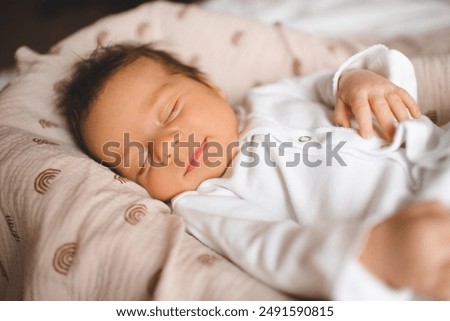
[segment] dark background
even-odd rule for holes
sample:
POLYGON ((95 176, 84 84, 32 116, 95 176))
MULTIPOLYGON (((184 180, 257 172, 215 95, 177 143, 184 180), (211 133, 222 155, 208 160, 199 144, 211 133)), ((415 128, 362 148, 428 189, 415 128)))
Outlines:
MULTIPOLYGON (((36 51, 43 53, 47 51, 51 46, 60 40, 81 28, 92 23, 102 17, 114 13, 120 12, 134 7, 142 3, 150 1, 138 0, 0 0, 0 68, 9 67, 14 64, 14 52, 20 46, 25 45, 36 51)), ((181 0, 176 0, 171 2, 190 3, 197 1, 181 0)))

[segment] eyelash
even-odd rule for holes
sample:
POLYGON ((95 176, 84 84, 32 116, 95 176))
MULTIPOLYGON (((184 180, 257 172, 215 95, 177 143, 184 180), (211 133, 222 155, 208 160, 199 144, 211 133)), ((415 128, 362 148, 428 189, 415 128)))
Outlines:
POLYGON ((163 125, 165 125, 171 122, 178 116, 180 108, 179 107, 179 102, 178 99, 172 107, 167 117, 163 123, 163 125))
POLYGON ((145 163, 140 169, 137 174, 136 177, 138 177, 142 176, 142 175, 145 171, 147 166, 146 165, 145 163))
POLYGON ((152 160, 153 150, 153 145, 148 145, 147 157, 144 161, 144 163, 142 167, 139 170, 136 176, 137 177, 139 177, 143 175, 149 167, 150 164, 152 160))

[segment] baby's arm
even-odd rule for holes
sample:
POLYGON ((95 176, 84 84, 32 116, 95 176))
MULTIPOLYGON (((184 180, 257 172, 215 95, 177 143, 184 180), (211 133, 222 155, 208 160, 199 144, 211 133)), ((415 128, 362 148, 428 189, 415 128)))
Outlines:
POLYGON ((301 297, 343 299, 392 299, 396 300, 410 298, 411 292, 402 290, 397 291, 388 287, 363 268, 358 259, 369 228, 363 221, 358 219, 306 224, 284 219, 280 220, 277 216, 266 209, 238 197, 228 190, 215 187, 214 189, 208 188, 209 193, 192 192, 174 200, 172 204, 175 213, 184 217, 189 231, 208 246, 231 260, 253 276, 270 285, 287 293, 301 297))
POLYGON ((393 216, 379 224, 370 232, 366 246, 360 258, 361 262, 373 273, 395 288, 409 288, 420 294, 433 298, 450 300, 450 210, 438 202, 425 202, 410 205, 400 210, 393 216))
POLYGON ((414 118, 419 118, 421 114, 420 110, 416 103, 409 93, 404 89, 394 84, 386 78, 368 70, 360 69, 362 70, 352 70, 345 73, 340 77, 334 114, 334 120, 338 126, 351 127, 350 117, 353 115, 360 127, 360 135, 365 138, 370 138, 373 132, 372 113, 374 114, 386 139, 391 140, 395 132, 395 124, 396 120, 400 122, 409 119, 408 110, 414 118))

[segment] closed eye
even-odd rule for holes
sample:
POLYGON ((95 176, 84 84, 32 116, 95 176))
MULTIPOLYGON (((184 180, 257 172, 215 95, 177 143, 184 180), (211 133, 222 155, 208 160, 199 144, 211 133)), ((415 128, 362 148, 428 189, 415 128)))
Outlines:
POLYGON ((145 155, 144 163, 137 166, 139 166, 139 170, 136 175, 136 179, 144 174, 147 169, 152 166, 153 162, 153 141, 149 141, 148 143, 147 141, 147 151, 145 155))
POLYGON ((163 124, 165 125, 170 123, 171 122, 177 117, 179 113, 181 108, 180 107, 179 101, 177 100, 171 107, 170 111, 165 120, 163 124))
POLYGON ((143 164, 139 164, 139 170, 136 175, 135 177, 135 181, 137 181, 137 178, 141 176, 144 173, 148 166, 147 166, 149 163, 149 153, 147 153, 143 164))
POLYGON ((146 168, 146 167, 144 164, 137 173, 136 176, 136 178, 142 175, 144 172, 146 168))

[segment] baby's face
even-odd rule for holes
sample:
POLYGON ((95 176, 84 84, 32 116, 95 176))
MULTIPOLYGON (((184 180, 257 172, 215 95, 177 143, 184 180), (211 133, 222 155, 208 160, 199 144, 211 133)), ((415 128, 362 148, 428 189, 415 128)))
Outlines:
POLYGON ((148 58, 141 57, 116 73, 108 80, 104 88, 94 103, 81 127, 81 132, 86 145, 93 155, 107 164, 115 167, 119 174, 142 185, 153 197, 165 201, 184 191, 193 190, 205 179, 221 176, 235 153, 236 148, 230 149, 236 144, 238 135, 237 122, 233 111, 223 96, 216 90, 198 81, 179 74, 171 74, 160 64, 148 58))

